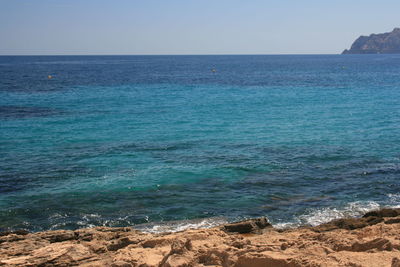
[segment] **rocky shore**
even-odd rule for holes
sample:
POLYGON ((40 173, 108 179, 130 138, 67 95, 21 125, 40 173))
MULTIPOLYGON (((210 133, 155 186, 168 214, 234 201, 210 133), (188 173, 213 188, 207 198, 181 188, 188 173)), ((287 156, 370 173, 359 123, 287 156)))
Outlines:
POLYGON ((252 267, 271 266, 275 267, 286 266, 294 267, 299 266, 385 266, 400 267, 400 209, 383 209, 365 214, 362 218, 339 219, 316 227, 304 227, 295 229, 281 230, 274 229, 266 218, 262 218, 231 224, 209 229, 188 230, 176 233, 153 234, 145 233, 129 228, 111 228, 101 227, 82 229, 73 231, 67 230, 49 231, 34 233, 20 231, 0 233, 0 266, 113 266, 117 267, 140 266, 166 266, 170 267, 185 266, 233 266, 252 267))

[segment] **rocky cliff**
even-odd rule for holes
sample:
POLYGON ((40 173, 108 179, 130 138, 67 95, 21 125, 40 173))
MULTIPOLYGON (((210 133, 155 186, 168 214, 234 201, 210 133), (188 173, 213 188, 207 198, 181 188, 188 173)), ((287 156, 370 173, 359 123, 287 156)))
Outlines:
POLYGON ((391 32, 384 33, 378 34, 372 34, 369 36, 361 36, 354 42, 349 50, 344 50, 342 54, 400 54, 400 28, 396 28, 391 32))

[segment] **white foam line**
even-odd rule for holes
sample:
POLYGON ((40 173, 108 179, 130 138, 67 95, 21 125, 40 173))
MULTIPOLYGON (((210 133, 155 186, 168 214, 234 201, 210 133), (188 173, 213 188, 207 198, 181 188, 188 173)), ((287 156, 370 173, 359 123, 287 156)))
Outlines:
MULTIPOLYGON (((368 212, 374 210, 384 207, 400 208, 400 194, 387 194, 388 200, 382 203, 382 205, 374 201, 357 201, 349 203, 342 208, 332 207, 323 208, 310 210, 306 213, 299 216, 295 217, 291 221, 287 222, 273 223, 274 228, 280 229, 293 228, 306 225, 315 226, 332 221, 336 219, 352 217, 359 217, 368 212)), ((197 219, 191 220, 173 221, 153 223, 149 223, 137 225, 132 225, 135 229, 149 233, 154 233, 177 232, 192 229, 203 229, 216 227, 230 222, 224 217, 212 217, 214 218, 197 219)), ((90 219, 98 219, 102 217, 97 214, 86 214, 78 224, 84 227, 94 227, 95 225, 89 223, 90 219)), ((51 219, 59 219, 66 218, 68 215, 54 214, 51 219)), ((51 229, 57 228, 63 225, 63 223, 54 224, 51 229)), ((108 226, 109 221, 103 222, 103 226, 108 226)))
POLYGON ((313 210, 305 214, 301 215, 297 217, 291 222, 278 223, 273 227, 280 229, 287 228, 291 228, 298 227, 304 225, 316 226, 325 223, 329 222, 336 219, 352 217, 357 217, 361 216, 367 212, 378 209, 381 207, 377 202, 371 201, 356 201, 348 204, 342 208, 335 208, 331 207, 313 210))
POLYGON ((205 219, 189 220, 183 221, 179 221, 169 222, 154 224, 149 224, 137 225, 133 227, 136 229, 144 232, 153 233, 176 232, 182 231, 190 229, 203 229, 215 227, 229 222, 224 218, 207 218, 205 219))

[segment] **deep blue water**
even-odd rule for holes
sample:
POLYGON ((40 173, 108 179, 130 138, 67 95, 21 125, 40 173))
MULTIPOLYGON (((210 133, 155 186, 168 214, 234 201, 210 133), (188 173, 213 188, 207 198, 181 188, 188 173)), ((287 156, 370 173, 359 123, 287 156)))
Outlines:
POLYGON ((400 206, 400 55, 328 55, 288 56, 88 56, 0 57, 0 229, 23 228, 31 230, 79 228, 96 225, 121 226, 151 223, 151 227, 170 221, 189 220, 184 222, 195 224, 207 217, 207 224, 221 220, 235 220, 248 217, 266 216, 276 225, 316 224, 336 217, 355 215, 380 206, 400 206))

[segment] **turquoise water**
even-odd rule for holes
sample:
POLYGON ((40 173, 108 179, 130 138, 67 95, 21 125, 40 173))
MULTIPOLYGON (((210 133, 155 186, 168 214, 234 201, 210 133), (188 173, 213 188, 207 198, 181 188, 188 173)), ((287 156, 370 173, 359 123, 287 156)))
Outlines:
POLYGON ((33 231, 48 229, 71 229, 96 225, 154 227, 165 224, 178 225, 201 225, 266 215, 276 226, 316 224, 338 217, 354 215, 382 206, 396 206, 400 204, 399 184, 400 164, 400 55, 383 55, 289 56, 134 56, 42 57, 0 57, 0 229, 25 228, 33 231))

